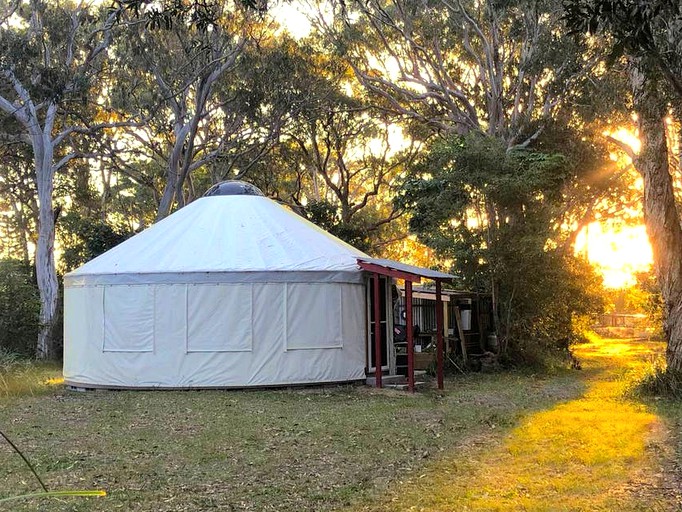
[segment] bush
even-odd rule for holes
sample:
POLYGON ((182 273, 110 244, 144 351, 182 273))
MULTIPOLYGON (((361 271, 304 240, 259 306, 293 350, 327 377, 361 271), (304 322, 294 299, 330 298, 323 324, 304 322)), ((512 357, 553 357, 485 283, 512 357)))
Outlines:
POLYGON ((661 397, 673 399, 678 399, 682 398, 682 372, 671 371, 666 368, 664 360, 661 358, 653 363, 647 370, 640 379, 634 383, 632 390, 634 395, 646 397, 661 397))
POLYGON ((7 354, 17 354, 23 356, 32 356, 34 352, 39 329, 39 315, 40 305, 37 287, 32 276, 31 267, 17 260, 5 259, 0 261, 0 350, 3 354, 3 360, 8 360, 7 354))
POLYGON ((126 240, 134 234, 129 229, 122 225, 111 224, 102 220, 85 217, 76 212, 69 212, 60 219, 60 242, 63 248, 60 271, 68 272, 98 256, 126 240))
POLYGON ((8 372, 12 370, 16 367, 20 365, 24 362, 24 358, 23 358, 15 352, 11 352, 5 349, 0 348, 0 373, 4 372, 8 372))
POLYGON ((478 134, 436 141, 410 171, 396 200, 397 204, 411 213, 410 229, 441 258, 453 262, 452 273, 459 277, 455 286, 491 294, 495 303, 495 322, 501 354, 508 364, 533 367, 573 364, 569 346, 582 340, 584 328, 577 319, 591 317, 601 312, 604 306, 602 281, 586 261, 573 255, 561 226, 568 214, 565 194, 583 185, 580 163, 558 153, 516 149, 510 150, 504 141, 478 134))

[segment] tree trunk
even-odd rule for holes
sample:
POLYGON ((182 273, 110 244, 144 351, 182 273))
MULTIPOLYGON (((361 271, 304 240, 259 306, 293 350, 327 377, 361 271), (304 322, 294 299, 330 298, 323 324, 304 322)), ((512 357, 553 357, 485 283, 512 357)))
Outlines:
POLYGON ((653 250, 654 266, 664 303, 664 327, 667 344, 667 361, 668 369, 677 372, 682 371, 682 228, 675 200, 672 178, 669 167, 668 152, 664 119, 667 113, 667 106, 665 100, 658 93, 655 80, 646 80, 635 64, 631 66, 630 75, 634 106, 638 114, 639 136, 642 144, 640 153, 633 163, 644 179, 644 218, 647 231, 653 250))
POLYGON ((40 299, 40 329, 36 351, 36 357, 41 360, 55 356, 53 335, 58 313, 58 295, 59 291, 54 256, 55 222, 53 207, 53 178, 52 163, 53 151, 52 144, 48 137, 44 137, 39 140, 33 140, 35 160, 39 208, 38 239, 36 249, 36 273, 40 299))
MULTIPOLYGON (((156 215, 156 223, 169 215, 173 206, 174 201, 178 192, 178 183, 180 170, 182 163, 183 149, 186 143, 187 135, 189 132, 189 125, 176 122, 174 126, 174 143, 169 156, 168 164, 166 170, 166 182, 156 215)), ((176 113, 176 117, 180 118, 182 114, 176 113)))
POLYGON ((168 176, 167 179, 157 212, 156 218, 156 222, 160 221, 169 215, 175 196, 175 180, 173 176, 168 176))

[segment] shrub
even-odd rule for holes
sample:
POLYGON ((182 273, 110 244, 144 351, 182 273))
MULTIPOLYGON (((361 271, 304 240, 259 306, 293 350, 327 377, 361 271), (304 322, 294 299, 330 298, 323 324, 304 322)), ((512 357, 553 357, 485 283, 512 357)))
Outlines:
POLYGON ((21 365, 24 360, 20 355, 15 352, 11 352, 3 348, 0 348, 0 373, 4 372, 8 372, 21 365))
POLYGON ((501 355, 510 364, 532 367, 572 363, 570 345, 584 339, 577 318, 594 316, 604 309, 602 280, 583 259, 574 256, 561 225, 573 214, 566 204, 566 194, 583 185, 581 162, 558 153, 509 148, 503 140, 476 134, 436 141, 413 167, 402 185, 395 203, 411 213, 410 229, 443 260, 452 262, 452 273, 458 277, 456 287, 490 293, 495 304, 495 322, 501 355))
POLYGON ((635 382, 632 388, 632 393, 638 396, 661 397, 674 399, 678 399, 682 398, 682 372, 675 372, 666 368, 663 358, 653 362, 653 363, 645 372, 640 379, 635 382))
POLYGON ((79 215, 77 212, 69 212, 60 219, 60 242, 63 247, 60 270, 65 273, 72 270, 96 257, 119 244, 134 234, 126 226, 112 224, 98 219, 93 219, 79 215))
POLYGON ((0 260, 0 350, 5 354, 2 359, 6 362, 8 353, 24 356, 32 356, 34 351, 39 329, 39 296, 36 284, 33 279, 30 267, 20 261, 11 259, 0 260))

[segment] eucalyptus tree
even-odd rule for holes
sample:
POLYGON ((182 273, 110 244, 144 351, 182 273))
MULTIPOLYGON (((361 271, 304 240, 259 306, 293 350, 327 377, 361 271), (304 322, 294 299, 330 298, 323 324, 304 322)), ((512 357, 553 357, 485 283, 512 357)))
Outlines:
MULTIPOLYGON (((125 37, 116 45, 118 82, 112 92, 121 107, 143 113, 146 119, 144 126, 131 129, 123 140, 133 157, 126 159, 122 158, 116 163, 130 177, 146 186, 162 189, 158 194, 157 221, 167 216, 175 206, 181 207, 196 195, 191 177, 200 169, 207 169, 212 162, 231 155, 230 171, 237 160, 243 161, 257 140, 263 147, 275 137, 276 130, 263 129, 248 117, 248 99, 240 87, 248 88, 244 76, 249 70, 245 68, 252 61, 248 55, 257 46, 269 46, 269 25, 253 10, 239 2, 222 2, 213 6, 212 17, 205 26, 181 19, 162 27, 123 15, 122 21, 126 28, 125 37), (160 168, 160 176, 139 175, 140 162, 150 162, 160 168)), ((245 171, 242 167, 235 174, 245 171)))
MULTIPOLYGON (((539 349, 567 349, 574 336, 571 320, 575 315, 597 313, 602 305, 599 280, 584 261, 577 260, 560 242, 565 235, 566 216, 572 217, 573 211, 593 202, 592 198, 576 197, 574 201, 567 201, 577 184, 594 174, 595 167, 602 165, 607 155, 573 134, 570 140, 574 146, 583 146, 580 151, 565 154, 525 149, 507 149, 502 140, 478 133, 435 141, 420 159, 405 183, 399 200, 411 214, 410 227, 423 243, 433 248, 440 257, 452 261, 461 286, 471 290, 491 292, 496 299, 494 305, 501 352, 512 346, 516 356, 537 355, 539 349), (588 158, 576 158, 581 151, 592 155, 588 158)), ((598 188, 600 183, 589 180, 598 188)))
POLYGON ((673 158, 665 120, 671 116, 680 133, 682 122, 682 17, 682 4, 671 0, 565 0, 566 16, 575 34, 603 35, 611 64, 622 57, 626 59, 631 90, 631 105, 637 116, 641 149, 638 154, 621 142, 617 144, 629 155, 644 181, 643 209, 647 232, 653 248, 654 265, 664 304, 664 328, 667 340, 667 368, 674 372, 682 372, 682 255, 682 227, 679 207, 676 201, 671 163, 677 160, 678 167, 682 160, 673 158))
MULTIPOLYGON (((595 106, 595 91, 607 84, 613 95, 621 90, 610 78, 606 80, 598 71, 603 57, 599 48, 587 41, 568 37, 561 0, 510 0, 502 2, 491 0, 370 0, 366 2, 340 2, 335 17, 322 12, 317 21, 340 56, 346 59, 378 108, 413 121, 424 132, 445 138, 475 133, 498 139, 506 150, 531 149, 541 152, 571 152, 570 143, 558 141, 562 128, 570 141, 578 131, 589 137, 595 131, 588 126, 591 114, 586 111, 595 106)), ((622 191, 622 174, 606 179, 589 163, 592 175, 574 183, 565 200, 576 207, 567 210, 560 224, 579 225, 591 221, 590 215, 616 181, 622 191)))
POLYGON ((369 93, 377 107, 413 121, 425 132, 445 137, 475 133, 498 139, 507 150, 535 148, 546 130, 557 134, 556 126, 564 125, 574 131, 585 129, 585 123, 576 107, 590 97, 590 87, 595 80, 592 72, 599 65, 600 54, 586 42, 568 38, 560 0, 513 0, 502 2, 490 0, 371 0, 367 2, 342 2, 336 17, 320 14, 318 21, 340 55, 345 58, 369 93))
MULTIPOLYGON (((386 190, 392 178, 404 170, 416 154, 414 141, 410 141, 406 150, 396 152, 389 139, 392 126, 390 120, 376 116, 364 105, 353 98, 338 96, 333 100, 328 100, 313 111, 306 111, 296 126, 296 131, 288 134, 305 157, 312 185, 311 200, 329 200, 338 205, 340 222, 347 223, 373 199, 386 190)), ((397 212, 393 211, 386 221, 392 220, 397 212)))
MULTIPOLYGON (((223 109, 220 128, 224 138, 221 152, 216 162, 207 169, 211 184, 228 178, 240 179, 248 175, 251 179, 256 167, 261 166, 271 152, 281 144, 284 133, 311 100, 311 84, 299 82, 301 62, 292 56, 291 47, 296 44, 285 34, 276 34, 277 25, 271 19, 263 25, 263 37, 247 49, 237 70, 224 80, 217 84, 216 93, 222 105, 227 106, 223 109)), ((280 173, 279 167, 268 170, 272 174, 280 173)))
POLYGON ((342 15, 329 20, 329 16, 320 16, 320 25, 336 42, 337 51, 344 55, 365 87, 379 98, 382 107, 419 121, 437 132, 464 134, 474 131, 500 138, 508 148, 529 146, 561 109, 571 105, 596 62, 587 45, 564 37, 561 3, 557 0, 513 0, 502 2, 490 0, 370 0, 366 2, 346 2, 341 4, 342 15))
POLYGON ((112 121, 96 83, 104 80, 105 62, 115 26, 116 12, 92 7, 84 2, 79 3, 32 0, 28 2, 5 2, 0 19, 0 108, 5 120, 12 119, 4 126, 10 132, 2 135, 4 139, 12 138, 30 148, 38 207, 38 233, 35 252, 36 275, 40 292, 40 330, 36 352, 38 358, 52 356, 52 331, 57 317, 58 289, 54 252, 55 229, 54 186, 56 174, 66 172, 73 160, 93 156, 84 137, 127 123, 121 120, 112 121))
POLYGON ((394 179, 404 172, 417 153, 419 145, 414 139, 402 136, 395 116, 372 107, 347 63, 333 54, 319 37, 313 36, 301 41, 296 41, 283 37, 274 56, 262 71, 275 79, 278 86, 264 97, 267 104, 284 104, 290 106, 281 130, 280 142, 251 175, 267 188, 294 205, 304 215, 349 242, 369 249, 374 238, 402 213, 392 201, 394 179))
POLYGON ((0 208, 3 212, 2 219, 2 257, 21 260, 27 268, 30 264, 31 256, 30 246, 35 243, 36 239, 38 216, 38 204, 30 150, 24 143, 0 143, 0 190, 0 208))
MULTIPOLYGON (((412 229, 443 255, 453 259, 458 269, 476 280, 467 284, 492 292, 499 325, 511 327, 509 319, 524 309, 523 294, 542 281, 536 278, 543 267, 549 274, 571 250, 565 232, 557 233, 552 227, 563 226, 566 231, 589 218, 581 214, 599 201, 609 188, 598 177, 603 155, 590 155, 585 173, 577 172, 570 145, 585 125, 575 107, 583 100, 601 56, 587 42, 568 38, 560 0, 427 0, 373 0, 338 4, 337 16, 319 15, 318 22, 373 99, 376 107, 413 121, 436 138, 429 142, 428 158, 421 158, 405 185, 412 198, 403 198, 403 205, 413 212, 412 229), (428 226, 419 226, 428 216, 420 213, 422 207, 435 217, 428 226), (562 126, 567 129, 563 147, 557 143, 562 126), (452 179, 454 189, 449 196, 445 181, 452 179), (515 262, 513 254, 528 254, 515 262), (574 206, 560 209, 562 203, 574 206)), ((514 333, 503 329, 503 342, 514 333)))

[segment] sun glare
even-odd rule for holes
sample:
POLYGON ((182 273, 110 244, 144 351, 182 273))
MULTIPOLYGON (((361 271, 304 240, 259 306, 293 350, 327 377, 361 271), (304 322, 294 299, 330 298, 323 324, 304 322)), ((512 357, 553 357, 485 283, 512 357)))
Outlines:
MULTIPOLYGON (((641 142, 638 138, 636 133, 630 129, 622 127, 614 131, 610 131, 604 132, 604 134, 624 143, 628 145, 636 155, 640 152, 641 146, 641 142)), ((613 154, 613 159, 617 158, 617 154, 613 154)))
POLYGON ((605 286, 609 288, 622 288, 636 284, 635 273, 649 271, 653 260, 652 251, 644 225, 633 226, 611 227, 598 222, 593 222, 581 231, 577 237, 575 249, 577 254, 584 254, 593 265, 603 274, 605 286))
POLYGON ((301 9, 301 3, 296 3, 292 4, 288 3, 279 3, 271 9, 270 13, 283 29, 296 39, 301 39, 307 37, 311 34, 313 27, 309 18, 301 9))

